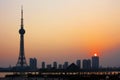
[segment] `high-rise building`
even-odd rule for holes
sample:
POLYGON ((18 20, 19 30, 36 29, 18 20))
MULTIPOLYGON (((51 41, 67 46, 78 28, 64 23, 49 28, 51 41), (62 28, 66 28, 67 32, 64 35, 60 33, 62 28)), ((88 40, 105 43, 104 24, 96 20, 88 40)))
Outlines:
POLYGON ((18 60, 16 66, 17 67, 24 68, 22 67, 27 67, 28 66, 26 60, 24 50, 24 37, 25 31, 23 21, 23 8, 21 8, 21 24, 19 32, 20 36, 20 50, 18 60))
POLYGON ((68 62, 64 62, 63 67, 63 69, 65 69, 69 66, 68 62))
POLYGON ((63 68, 62 64, 59 64, 58 67, 58 69, 62 69, 63 68))
POLYGON ((98 69, 99 67, 99 56, 98 58, 97 54, 94 54, 93 58, 92 56, 92 69, 98 69))
POLYGON ((47 68, 45 66, 45 62, 42 62, 42 69, 43 69, 47 68))
POLYGON ((52 69, 52 68, 51 64, 47 64, 47 69, 52 69))
POLYGON ((80 70, 81 68, 81 60, 77 60, 76 63, 76 64, 79 68, 80 70))
POLYGON ((91 69, 91 60, 89 59, 84 59, 82 63, 83 65, 83 67, 81 68, 86 69, 91 69))
POLYGON ((37 69, 37 59, 35 58, 30 58, 29 64, 31 69, 37 69))
POLYGON ((53 62, 53 68, 56 69, 57 69, 57 62, 53 62))

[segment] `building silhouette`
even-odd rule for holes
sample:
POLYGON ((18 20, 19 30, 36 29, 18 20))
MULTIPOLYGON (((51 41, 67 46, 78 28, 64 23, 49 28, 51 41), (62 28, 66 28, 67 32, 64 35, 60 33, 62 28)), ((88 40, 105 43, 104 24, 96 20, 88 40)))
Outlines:
POLYGON ((76 64, 79 68, 80 70, 81 68, 81 60, 76 60, 76 64))
POLYGON ((44 69, 46 68, 45 65, 46 67, 45 62, 42 62, 41 66, 42 64, 41 68, 44 69))
POLYGON ((20 50, 18 60, 16 66, 17 67, 22 67, 20 68, 27 67, 28 66, 26 61, 24 49, 24 37, 25 31, 23 21, 23 8, 21 6, 21 26, 19 31, 20 37, 20 50))
POLYGON ((57 61, 53 62, 53 68, 56 69, 57 69, 57 62, 55 62, 57 61))
POLYGON ((59 64, 58 67, 58 69, 63 69, 63 65, 61 64, 59 64))
POLYGON ((52 69, 52 65, 51 64, 47 64, 47 69, 52 69))
POLYGON ((99 57, 96 55, 95 54, 92 58, 92 69, 98 69, 99 67, 99 57))
POLYGON ((86 69, 91 69, 91 60, 89 59, 83 59, 82 65, 83 67, 81 68, 86 69))
POLYGON ((64 62, 63 67, 63 69, 66 69, 69 65, 69 63, 68 62, 64 62))
POLYGON ((29 63, 30 68, 34 70, 37 69, 37 59, 35 58, 30 58, 29 63))
POLYGON ((66 70, 68 70, 72 72, 73 71, 78 71, 79 69, 79 68, 75 63, 71 63, 67 68, 66 70))

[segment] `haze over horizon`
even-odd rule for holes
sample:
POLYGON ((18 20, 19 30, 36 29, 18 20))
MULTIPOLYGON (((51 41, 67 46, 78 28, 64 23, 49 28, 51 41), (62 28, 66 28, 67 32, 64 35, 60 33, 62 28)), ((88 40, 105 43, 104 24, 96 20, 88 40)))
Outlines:
POLYGON ((0 47, 0 67, 8 67, 9 65, 13 66, 16 65, 18 59, 19 53, 19 36, 20 36, 18 32, 20 28, 20 17, 21 5, 23 5, 24 15, 24 27, 26 31, 25 38, 25 55, 27 59, 27 63, 29 61, 28 59, 32 57, 36 57, 38 60, 38 66, 42 65, 41 64, 41 61, 44 61, 48 63, 52 63, 54 61, 58 61, 59 63, 63 63, 64 61, 68 61, 72 63, 78 59, 83 59, 90 58, 93 56, 94 52, 97 52, 99 57, 100 57, 100 64, 103 66, 120 66, 119 60, 120 52, 120 35, 119 37, 120 31, 120 0, 35 0, 0 0, 0 27, 1 25, 0 34, 0 42, 1 46, 0 47))

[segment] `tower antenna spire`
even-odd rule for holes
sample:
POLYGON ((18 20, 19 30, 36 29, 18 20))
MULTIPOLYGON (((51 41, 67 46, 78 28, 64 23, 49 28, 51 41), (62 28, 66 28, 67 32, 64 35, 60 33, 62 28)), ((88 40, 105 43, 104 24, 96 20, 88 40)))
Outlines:
POLYGON ((23 19, 23 5, 21 5, 21 28, 25 27, 24 26, 23 19))

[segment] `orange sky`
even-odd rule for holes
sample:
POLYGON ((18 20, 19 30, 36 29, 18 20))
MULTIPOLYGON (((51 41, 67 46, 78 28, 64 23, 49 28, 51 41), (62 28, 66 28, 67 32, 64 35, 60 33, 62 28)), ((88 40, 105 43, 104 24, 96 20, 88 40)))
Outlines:
POLYGON ((4 1, 6 0, 0 0, 0 27, 1 25, 0 34, 0 45, 1 43, 0 50, 0 66, 5 66, 14 65, 16 64, 19 53, 19 35, 18 31, 20 27, 20 8, 22 3, 24 7, 24 25, 26 31, 25 38, 25 54, 27 58, 27 62, 30 57, 36 57, 39 61, 39 66, 41 61, 45 61, 49 63, 51 63, 55 60, 61 63, 62 63, 67 60, 68 61, 72 62, 78 59, 89 58, 93 55, 95 51, 99 52, 99 56, 101 57, 101 64, 107 66, 120 66, 120 64, 116 62, 119 60, 118 55, 120 56, 120 35, 119 37, 120 31, 120 0, 35 0, 37 1, 31 0, 10 0, 4 1), (112 64, 111 62, 115 62, 117 64, 112 64))

